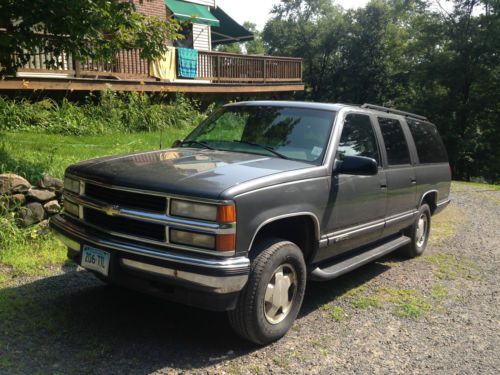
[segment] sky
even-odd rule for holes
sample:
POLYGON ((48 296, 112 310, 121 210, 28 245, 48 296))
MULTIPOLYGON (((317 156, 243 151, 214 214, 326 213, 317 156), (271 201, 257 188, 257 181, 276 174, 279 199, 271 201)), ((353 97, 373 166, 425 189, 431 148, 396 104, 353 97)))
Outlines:
MULTIPOLYGON (((269 16, 269 12, 274 4, 279 3, 279 0, 216 0, 216 4, 229 14, 233 18, 241 24, 246 21, 250 21, 256 24, 259 30, 262 30, 269 16)), ((336 0, 336 3, 339 4, 345 8, 356 8, 365 5, 369 0, 336 0)))

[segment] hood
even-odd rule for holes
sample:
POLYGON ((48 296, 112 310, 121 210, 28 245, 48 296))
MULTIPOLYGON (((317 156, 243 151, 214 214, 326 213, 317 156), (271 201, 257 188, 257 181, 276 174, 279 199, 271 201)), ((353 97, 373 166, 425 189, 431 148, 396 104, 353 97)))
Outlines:
POLYGON ((178 148, 173 149, 117 156, 111 156, 86 161, 70 166, 66 172, 77 176, 108 184, 146 190, 182 195, 216 199, 226 190, 249 181, 273 175, 312 167, 308 163, 251 154, 192 148, 178 148))

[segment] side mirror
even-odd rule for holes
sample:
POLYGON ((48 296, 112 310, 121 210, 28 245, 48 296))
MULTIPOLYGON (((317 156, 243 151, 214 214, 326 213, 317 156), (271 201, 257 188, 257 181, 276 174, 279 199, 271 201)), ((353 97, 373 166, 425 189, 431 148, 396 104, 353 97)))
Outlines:
POLYGON ((177 148, 181 146, 183 141, 184 140, 175 140, 173 144, 172 143, 172 148, 177 148))
POLYGON ((371 175, 378 175, 378 164, 374 159, 366 157, 360 156, 345 156, 343 160, 337 162, 335 172, 339 174, 358 175, 370 176, 371 175))

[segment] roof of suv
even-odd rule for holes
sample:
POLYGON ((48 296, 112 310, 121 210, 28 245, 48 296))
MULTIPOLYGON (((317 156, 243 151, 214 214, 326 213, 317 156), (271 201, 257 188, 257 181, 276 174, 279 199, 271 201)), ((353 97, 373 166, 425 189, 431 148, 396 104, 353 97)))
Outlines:
POLYGON ((361 109, 369 112, 381 114, 390 114, 405 117, 410 117, 426 121, 429 121, 426 117, 390 108, 387 108, 370 104, 359 105, 335 103, 320 103, 300 101, 247 101, 245 102, 240 102, 227 104, 226 106, 270 106, 289 107, 313 109, 333 111, 337 111, 343 108, 350 108, 361 109))
POLYGON ((278 106, 289 107, 304 108, 324 110, 335 111, 339 111, 342 107, 346 107, 347 105, 340 104, 320 103, 311 102, 295 101, 248 101, 244 102, 240 102, 228 104, 225 106, 278 106))

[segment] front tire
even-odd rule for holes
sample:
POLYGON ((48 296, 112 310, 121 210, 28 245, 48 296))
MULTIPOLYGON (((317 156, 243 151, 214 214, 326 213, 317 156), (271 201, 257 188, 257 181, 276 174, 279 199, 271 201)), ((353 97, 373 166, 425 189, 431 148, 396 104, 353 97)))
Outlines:
POLYGON ((406 235, 412 239, 410 243, 401 249, 402 255, 408 258, 414 258, 419 256, 423 254, 427 245, 430 232, 431 224, 431 212, 429 207, 427 204, 423 204, 420 208, 416 217, 414 224, 408 228, 406 235))
POLYGON ((249 279, 247 284, 239 297, 236 309, 228 312, 231 327, 243 338, 260 345, 268 344, 279 339, 285 335, 291 327, 297 316, 303 300, 306 283, 306 267, 302 252, 296 245, 288 241, 273 239, 256 248, 258 255, 252 262, 249 279))

